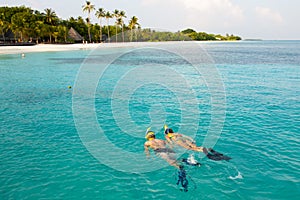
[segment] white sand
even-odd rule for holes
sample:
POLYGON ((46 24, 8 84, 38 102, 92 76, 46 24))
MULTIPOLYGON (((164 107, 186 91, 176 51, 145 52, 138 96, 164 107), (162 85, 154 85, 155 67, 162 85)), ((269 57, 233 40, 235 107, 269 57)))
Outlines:
MULTIPOLYGON (((90 50, 98 48, 111 48, 132 47, 152 46, 169 43, 177 43, 179 44, 183 42, 175 41, 171 41, 169 42, 133 42, 117 43, 85 44, 40 44, 32 46, 0 46, 0 55, 3 54, 20 54, 32 52, 43 52, 60 51, 81 50, 90 50)), ((228 42, 234 42, 232 41, 186 41, 183 43, 189 42, 198 43, 196 44, 214 43, 214 42, 218 43, 223 42, 227 43, 228 42)))
POLYGON ((0 55, 3 54, 20 54, 32 52, 43 52, 60 51, 81 50, 90 50, 98 48, 109 48, 122 47, 135 46, 138 44, 136 43, 102 43, 100 44, 64 44, 66 45, 60 44, 40 44, 32 46, 0 46, 0 55))

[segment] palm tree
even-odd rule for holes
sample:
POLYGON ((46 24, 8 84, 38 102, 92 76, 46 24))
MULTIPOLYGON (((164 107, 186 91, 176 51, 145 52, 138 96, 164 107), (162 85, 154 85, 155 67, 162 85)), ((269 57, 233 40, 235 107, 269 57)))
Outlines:
POLYGON ((53 25, 57 18, 55 11, 53 11, 50 7, 50 9, 48 8, 44 10, 46 12, 45 16, 46 20, 46 22, 52 25, 53 25))
POLYGON ((116 35, 115 33, 116 41, 117 43, 117 30, 119 15, 119 10, 115 9, 113 13, 113 17, 114 16, 116 20, 115 24, 115 28, 116 30, 115 29, 116 35))
POLYGON ((50 7, 50 9, 48 8, 44 10, 46 14, 45 15, 46 23, 48 23, 49 24, 48 31, 49 29, 50 43, 52 43, 52 32, 53 26, 56 20, 57 20, 57 16, 55 12, 56 11, 53 11, 50 7))
POLYGON ((20 39, 22 42, 23 38, 23 32, 24 26, 23 17, 22 13, 17 13, 11 17, 11 26, 13 33, 14 31, 15 40, 18 35, 20 35, 20 39))
POLYGON ((102 40, 102 18, 106 17, 105 16, 105 10, 103 8, 99 8, 96 12, 96 16, 99 20, 100 24, 100 43, 102 40))
MULTIPOLYGON (((139 35, 141 32, 141 27, 139 23, 137 28, 138 30, 139 35)), ((137 42, 138 36, 137 31, 135 31, 136 40, 137 42)))
POLYGON ((60 34, 63 38, 65 43, 67 42, 67 33, 68 35, 67 27, 63 25, 59 25, 57 28, 58 28, 59 36, 60 34))
POLYGON ((83 12, 88 12, 88 18, 87 22, 88 26, 88 31, 89 41, 91 42, 90 27, 90 15, 91 11, 95 10, 95 7, 96 6, 92 5, 90 1, 86 1, 86 4, 82 6, 83 10, 83 12))
POLYGON ((121 21, 122 34, 122 38, 124 43, 124 22, 123 18, 126 18, 125 12, 124 11, 120 11, 119 16, 120 21, 119 19, 120 23, 121 21))
MULTIPOLYGON (((122 24, 123 26, 123 22, 124 23, 122 18, 118 18, 116 22, 117 27, 118 26, 121 26, 123 30, 122 24)), ((123 43, 124 41, 124 34, 122 33, 123 43)), ((116 38, 117 38, 117 37, 116 36, 116 38)))
POLYGON ((137 24, 138 25, 139 25, 138 20, 139 19, 135 16, 134 16, 130 19, 129 24, 130 25, 128 25, 131 31, 130 40, 132 42, 133 33, 133 29, 135 29, 137 24))
POLYGON ((42 30, 45 30, 46 23, 45 25, 44 22, 40 20, 38 20, 35 22, 35 26, 34 31, 36 34, 36 41, 37 45, 39 43, 39 39, 43 36, 44 38, 45 32, 42 30))
POLYGON ((107 23, 108 37, 108 41, 110 41, 110 37, 109 28, 109 19, 113 17, 112 16, 108 10, 105 15, 106 21, 107 19, 107 23))
POLYGON ((8 27, 7 22, 1 19, 0 18, 0 23, 1 31, 4 43, 5 43, 5 32, 7 31, 8 27))

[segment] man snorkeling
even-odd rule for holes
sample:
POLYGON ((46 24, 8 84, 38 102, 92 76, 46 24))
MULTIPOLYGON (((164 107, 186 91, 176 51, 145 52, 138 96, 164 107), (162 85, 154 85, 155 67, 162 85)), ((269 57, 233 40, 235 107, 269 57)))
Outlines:
POLYGON ((167 143, 163 140, 157 139, 156 140, 155 133, 148 128, 146 132, 146 136, 145 137, 147 141, 144 144, 145 152, 148 158, 150 155, 149 148, 153 149, 154 153, 159 156, 165 160, 171 165, 179 169, 180 167, 180 166, 177 161, 175 155, 175 153, 171 148, 167 147, 167 143))
POLYGON ((186 149, 200 152, 204 152, 204 147, 198 147, 193 139, 189 137, 182 134, 176 133, 174 133, 174 131, 166 125, 164 125, 164 131, 166 140, 171 144, 177 144, 177 145, 182 147, 186 149))
POLYGON ((165 160, 172 166, 173 166, 180 170, 178 170, 178 180, 176 184, 179 185, 179 182, 184 189, 183 188, 184 193, 188 191, 188 185, 187 174, 183 166, 178 163, 175 156, 175 152, 170 148, 168 147, 166 142, 164 140, 156 139, 155 134, 155 133, 148 128, 146 132, 146 136, 145 137, 147 141, 144 144, 145 152, 148 158, 150 155, 149 148, 153 149, 154 153, 159 156, 165 160))
POLYGON ((195 141, 191 138, 182 134, 176 133, 174 133, 174 131, 166 125, 164 125, 164 131, 166 140, 171 144, 175 144, 189 150, 206 153, 205 154, 208 158, 216 161, 225 160, 227 161, 231 159, 231 158, 216 151, 211 148, 207 148, 199 146, 196 145, 195 141))

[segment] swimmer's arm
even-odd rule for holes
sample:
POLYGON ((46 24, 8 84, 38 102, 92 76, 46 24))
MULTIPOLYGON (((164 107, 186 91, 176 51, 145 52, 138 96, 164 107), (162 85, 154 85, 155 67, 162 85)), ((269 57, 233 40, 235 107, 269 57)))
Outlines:
POLYGON ((146 142, 144 145, 144 151, 148 159, 150 157, 149 146, 146 142))
POLYGON ((168 143, 171 144, 172 142, 172 140, 167 136, 165 137, 168 143))
POLYGON ((185 139, 190 141, 190 142, 195 144, 196 143, 194 139, 188 136, 180 134, 181 137, 185 138, 185 139))
POLYGON ((173 145, 174 145, 173 141, 168 137, 165 137, 167 142, 166 144, 169 148, 173 149, 173 145))

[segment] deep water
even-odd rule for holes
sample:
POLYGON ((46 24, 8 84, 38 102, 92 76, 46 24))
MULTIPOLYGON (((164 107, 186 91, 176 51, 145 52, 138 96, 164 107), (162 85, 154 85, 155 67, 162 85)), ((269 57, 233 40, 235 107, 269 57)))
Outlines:
MULTIPOLYGON (((210 123, 214 117, 214 92, 207 84, 207 75, 197 73, 190 62, 182 57, 164 49, 164 44, 158 44, 151 48, 101 49, 91 52, 86 50, 61 52, 27 53, 24 59, 18 54, 0 55, 0 199, 299 199, 300 192, 300 41, 243 41, 228 43, 219 42, 209 43, 200 43, 202 55, 198 55, 191 46, 181 42, 169 43, 191 53, 191 59, 206 55, 201 64, 216 68, 222 80, 222 87, 217 89, 224 91, 224 102, 217 108, 224 109, 224 116, 218 116, 218 123, 223 125, 213 148, 233 158, 229 162, 208 160, 200 153, 194 153, 195 157, 202 165, 198 167, 186 166, 189 183, 189 192, 183 192, 176 184, 176 170, 151 153, 151 160, 144 156, 145 129, 150 125, 157 134, 157 138, 163 139, 163 126, 166 122, 173 130, 192 136, 200 146, 204 141, 210 128, 216 124, 210 123), (95 71, 106 67, 93 88, 88 88, 93 76, 97 78, 95 71), (85 66, 86 76, 79 82, 80 74, 85 66), (87 90, 77 91, 80 84, 86 85, 87 90), (120 50, 126 53, 114 58, 120 50), (103 65, 114 57, 109 66, 103 65), (95 119, 97 127, 92 123, 90 119, 95 119), (85 134, 89 135, 89 141, 85 141, 85 134)), ((192 153, 177 149, 182 159, 192 153)))

